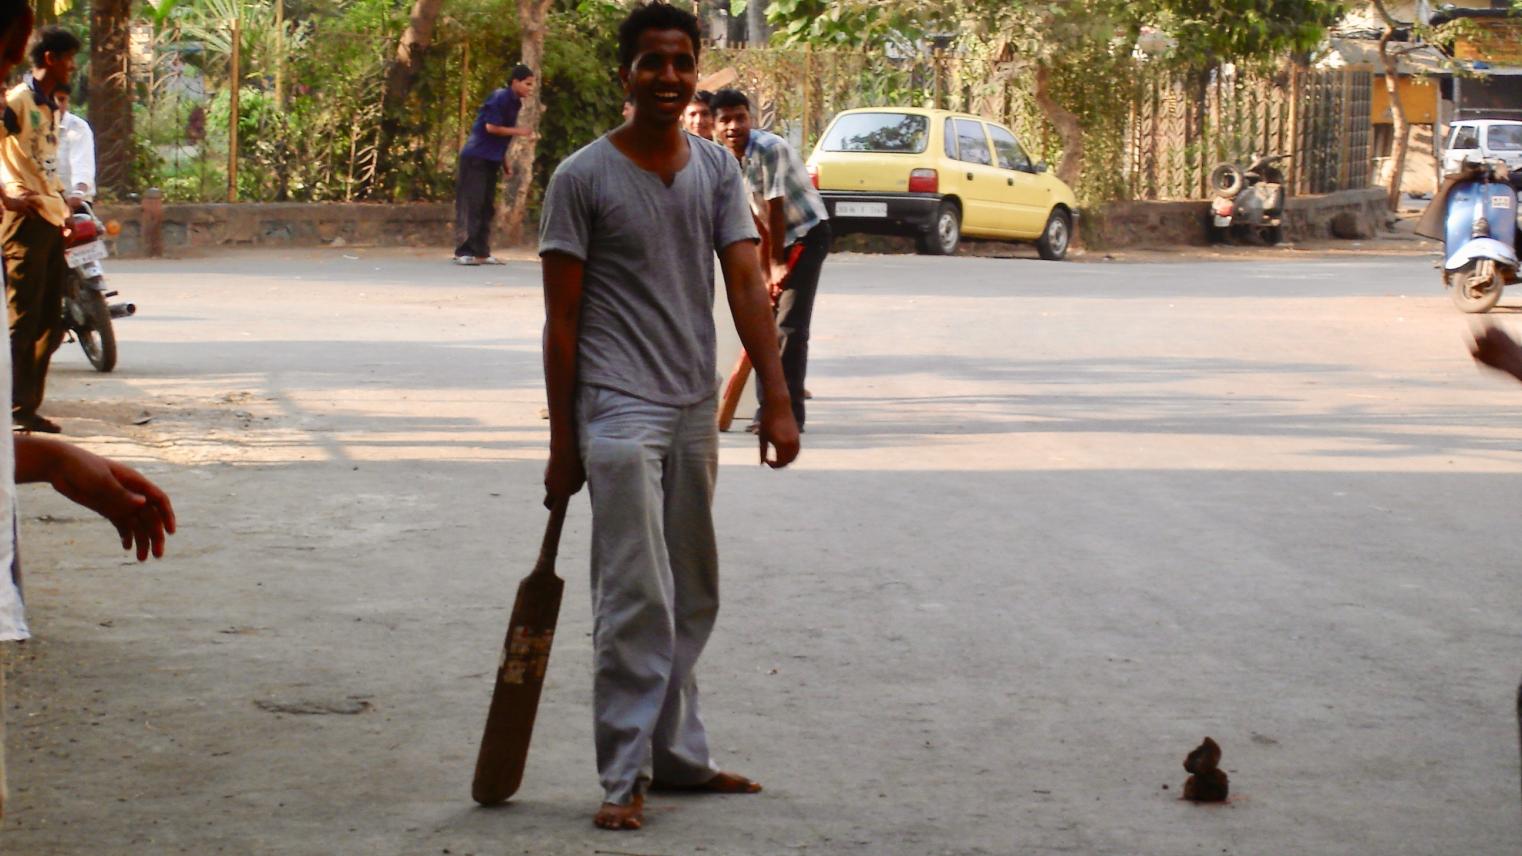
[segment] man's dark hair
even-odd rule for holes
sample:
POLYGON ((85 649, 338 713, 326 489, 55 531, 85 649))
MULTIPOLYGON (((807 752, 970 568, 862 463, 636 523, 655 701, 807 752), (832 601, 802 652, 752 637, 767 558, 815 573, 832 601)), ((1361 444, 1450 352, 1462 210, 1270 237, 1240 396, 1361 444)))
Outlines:
POLYGON ((510 82, 516 82, 535 77, 534 72, 527 65, 521 64, 517 64, 512 70, 509 78, 510 82))
POLYGON ((637 51, 640 35, 647 30, 680 30, 689 36, 693 46, 694 59, 698 57, 701 46, 701 29, 697 18, 691 13, 665 2, 654 1, 637 3, 619 27, 619 67, 626 69, 631 67, 637 51))
POLYGON ((713 93, 707 90, 697 90, 692 101, 700 103, 711 108, 711 101, 713 97, 713 93))
POLYGON ((51 53, 56 56, 78 52, 82 46, 80 39, 68 30, 57 26, 48 26, 40 29, 33 37, 28 54, 34 68, 41 68, 45 65, 46 54, 51 53))
POLYGON ((722 109, 728 108, 743 107, 749 112, 751 111, 751 103, 745 94, 738 89, 730 88, 724 88, 713 94, 708 106, 717 114, 722 109))

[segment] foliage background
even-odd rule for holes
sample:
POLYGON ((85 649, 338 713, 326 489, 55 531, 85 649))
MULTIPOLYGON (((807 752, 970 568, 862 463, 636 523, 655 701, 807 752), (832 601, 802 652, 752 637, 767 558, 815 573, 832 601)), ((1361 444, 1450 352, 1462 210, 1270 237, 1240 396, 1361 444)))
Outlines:
MULTIPOLYGON (((457 152, 478 107, 519 59, 517 0, 446 0, 418 80, 402 109, 391 114, 397 133, 381 133, 385 75, 412 7, 412 0, 285 0, 283 26, 276 27, 275 0, 143 0, 134 30, 135 187, 160 186, 170 200, 227 200, 232 90, 238 88, 237 199, 249 201, 450 200, 457 152), (231 20, 240 23, 240 69, 232 74, 231 20)), ((767 16, 776 33, 768 50, 709 49, 701 59, 704 73, 734 65, 751 92, 770 92, 764 122, 808 149, 834 111, 859 106, 932 103, 1002 119, 1014 128, 1036 157, 1061 166, 1077 155, 1072 181, 1084 201, 1122 198, 1133 191, 1120 170, 1139 71, 1206 78, 1225 60, 1269 69, 1316 45, 1341 4, 1324 0, 1067 0, 1051 4, 1018 0, 770 0, 767 16), (1162 49, 1142 58, 1137 46, 1160 32, 1162 49)), ((536 153, 534 202, 557 162, 618 122, 622 94, 616 79, 616 29, 625 0, 553 0, 538 86, 546 108, 536 153)), ((88 29, 88 3, 77 3, 60 21, 83 35, 88 29)))
MULTIPOLYGON (((411 92, 385 158, 379 150, 382 93, 386 69, 411 10, 411 0, 286 0, 283 39, 275 26, 274 0, 184 0, 161 12, 145 3, 134 31, 134 118, 139 147, 133 185, 161 187, 169 200, 219 201, 228 199, 229 125, 232 87, 239 86, 237 199, 246 201, 445 200, 452 198, 456 155, 480 104, 505 81, 519 54, 518 24, 513 0, 448 0, 419 78, 411 92), (231 68, 231 20, 240 20, 240 69, 235 82, 231 68), (276 68, 280 68, 283 100, 276 100, 276 68)), ((536 157, 536 172, 547 176, 559 160, 619 121, 622 94, 617 85, 615 33, 622 6, 606 0, 558 0, 550 16, 539 92, 547 106, 536 157)), ((81 4, 59 19, 61 24, 87 36, 89 11, 81 4)))

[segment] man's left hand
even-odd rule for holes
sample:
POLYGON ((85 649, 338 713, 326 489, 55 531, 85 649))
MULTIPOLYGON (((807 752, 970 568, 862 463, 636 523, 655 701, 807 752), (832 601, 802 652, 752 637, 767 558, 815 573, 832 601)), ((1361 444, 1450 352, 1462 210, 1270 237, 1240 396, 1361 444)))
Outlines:
POLYGON ((793 416, 790 399, 785 395, 775 397, 769 397, 761 409, 758 430, 761 463, 775 469, 786 467, 797 458, 800 451, 800 438, 798 426, 793 416), (774 457, 767 458, 769 444, 774 451, 774 457))

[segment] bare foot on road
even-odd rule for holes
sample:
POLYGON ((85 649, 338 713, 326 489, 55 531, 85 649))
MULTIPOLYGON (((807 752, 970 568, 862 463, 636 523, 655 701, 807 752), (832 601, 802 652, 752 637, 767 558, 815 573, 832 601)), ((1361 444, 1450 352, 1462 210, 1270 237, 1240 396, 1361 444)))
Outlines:
POLYGON ((618 805, 604 802, 594 817, 594 824, 600 828, 611 830, 639 830, 642 825, 643 796, 636 794, 628 805, 618 805))
POLYGON ((702 793, 729 794, 751 794, 760 793, 763 789, 761 784, 737 773, 719 772, 707 781, 696 785, 673 785, 656 782, 652 783, 652 789, 657 790, 702 793))

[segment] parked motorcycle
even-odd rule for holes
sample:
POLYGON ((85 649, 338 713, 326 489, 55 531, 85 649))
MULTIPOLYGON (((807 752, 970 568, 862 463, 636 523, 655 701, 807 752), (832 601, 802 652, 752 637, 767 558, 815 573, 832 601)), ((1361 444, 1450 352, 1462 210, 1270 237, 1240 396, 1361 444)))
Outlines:
POLYGON ((1283 172, 1275 165, 1290 155, 1258 156, 1245 171, 1231 163, 1221 163, 1211 173, 1210 182, 1214 196, 1211 206, 1211 240, 1218 243, 1231 239, 1243 242, 1256 238, 1268 245, 1275 245, 1283 241, 1282 220, 1285 196, 1283 172))
POLYGON ((117 350, 112 319, 135 315, 135 303, 108 304, 106 299, 117 296, 118 292, 108 290, 101 262, 110 255, 104 240, 108 227, 97 218, 88 202, 83 202, 79 211, 70 217, 65 238, 65 255, 66 269, 63 305, 63 321, 65 329, 80 345, 91 365, 100 372, 111 372, 117 362, 117 350))
POLYGON ((1442 235, 1444 244, 1442 278, 1456 306, 1467 313, 1486 313, 1500 300, 1504 286, 1518 282, 1518 233, 1517 206, 1522 196, 1518 191, 1522 176, 1511 176, 1502 160, 1488 160, 1482 163, 1465 163, 1458 175, 1451 178, 1431 205, 1442 205, 1442 235))

